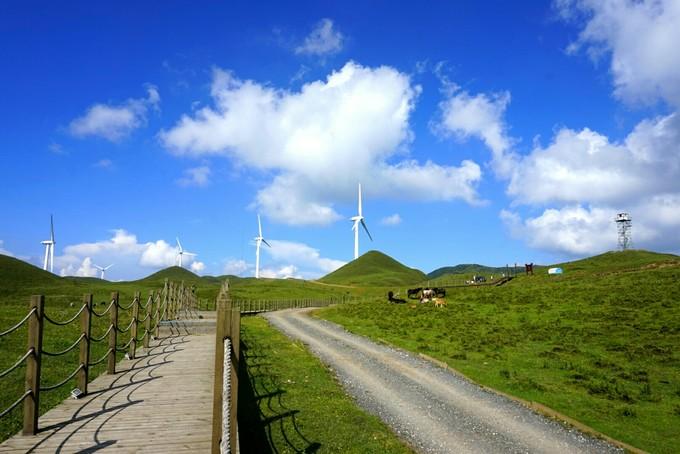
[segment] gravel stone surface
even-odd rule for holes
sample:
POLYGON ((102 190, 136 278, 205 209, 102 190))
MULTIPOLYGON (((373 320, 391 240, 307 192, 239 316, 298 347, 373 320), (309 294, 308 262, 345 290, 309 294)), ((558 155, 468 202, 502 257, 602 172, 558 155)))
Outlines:
POLYGON ((484 389, 449 371, 410 353, 375 343, 363 337, 352 334, 332 323, 312 318, 306 314, 310 309, 277 311, 264 314, 271 324, 293 339, 301 340, 315 354, 334 371, 347 392, 367 411, 379 417, 418 452, 431 453, 620 453, 624 451, 605 442, 582 433, 536 413, 518 403, 484 389))

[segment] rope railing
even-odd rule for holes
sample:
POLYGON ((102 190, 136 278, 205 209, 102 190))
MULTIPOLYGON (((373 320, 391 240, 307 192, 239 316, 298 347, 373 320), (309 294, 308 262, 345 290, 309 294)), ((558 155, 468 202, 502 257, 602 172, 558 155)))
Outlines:
POLYGON ((122 333, 121 334, 129 332, 134 322, 134 320, 131 320, 127 327, 123 329, 119 328, 117 328, 118 333, 122 333))
MULTIPOLYGON (((140 292, 136 292, 130 305, 120 305, 119 292, 112 292, 110 302, 103 312, 98 312, 94 309, 93 297, 90 293, 83 297, 83 304, 75 314, 66 320, 57 320, 50 317, 44 311, 45 299, 43 295, 32 295, 28 312, 20 321, 0 333, 0 338, 15 332, 27 324, 28 340, 27 350, 12 366, 0 373, 0 380, 25 364, 25 392, 7 408, 0 413, 0 418, 6 416, 24 402, 23 435, 36 434, 38 430, 39 400, 41 392, 51 391, 63 386, 75 378, 80 395, 87 395, 90 368, 106 362, 106 374, 116 374, 117 352, 126 352, 128 358, 135 358, 138 345, 149 348, 151 337, 158 338, 161 322, 195 314, 197 297, 193 288, 185 287, 183 282, 179 285, 166 280, 162 290, 151 292, 144 304, 140 292), (62 380, 57 383, 49 385, 41 385, 41 360, 43 356, 60 357, 76 349, 80 347, 79 352, 78 367, 62 380), (66 348, 60 351, 53 351, 43 348, 43 335, 45 322, 60 327, 67 326, 78 320, 80 317, 80 333, 76 340, 66 348), (110 319, 105 331, 99 336, 92 336, 92 318, 101 320, 108 315, 110 319), (94 361, 90 361, 92 344, 104 342, 108 339, 108 349, 101 357, 94 361), (126 311, 130 316, 130 321, 124 329, 119 327, 119 316, 126 311), (127 342, 119 346, 119 335, 129 333, 127 342), (140 310, 144 310, 144 314, 140 315, 140 310)), ((102 321, 96 326, 101 327, 102 321)))
POLYGON ((32 391, 28 390, 25 393, 6 409, 1 412, 0 414, 0 418, 4 417, 6 415, 11 412, 15 408, 24 401, 26 397, 32 394, 32 391))
POLYGON ((91 367, 97 365, 101 363, 108 358, 109 354, 111 353, 112 349, 108 349, 104 355, 98 360, 93 362, 88 363, 88 366, 91 367))
POLYGON ((77 317, 85 310, 86 306, 84 304, 77 313, 71 318, 65 321, 56 321, 50 318, 46 313, 42 314, 43 319, 53 324, 54 325, 61 326, 65 326, 71 323, 76 320, 77 317))
POLYGON ((47 351, 48 350, 43 349, 41 353, 51 357, 61 356, 69 352, 79 345, 81 340, 82 339, 86 337, 86 333, 82 333, 71 346, 67 347, 66 349, 56 353, 47 351))
POLYGON ((113 329, 115 327, 111 324, 110 324, 107 330, 102 336, 98 337, 92 337, 90 338, 90 342, 95 343, 101 342, 107 338, 113 329))
POLYGON ((42 386, 38 389, 42 392, 49 391, 59 388, 75 377, 76 374, 85 367, 85 365, 81 363, 71 374, 62 381, 56 384, 47 386, 42 386))
POLYGON ((112 300, 110 304, 107 307, 102 313, 97 313, 93 308, 92 311, 92 315, 96 316, 96 317, 100 318, 107 314, 115 303, 116 302, 112 300))
POLYGON ((17 368, 23 363, 26 358, 34 353, 34 349, 30 349, 13 365, 12 366, 1 373, 0 374, 0 378, 1 378, 7 375, 17 368))
POLYGON ((1 333, 0 332, 0 337, 3 337, 10 334, 21 327, 36 311, 35 307, 28 312, 28 313, 23 319, 13 326, 7 330, 1 333))
POLYGON ((123 310, 127 310, 131 308, 136 304, 134 303, 138 303, 138 299, 136 298, 134 298, 131 304, 127 305, 128 306, 120 305, 119 304, 119 308, 123 310))

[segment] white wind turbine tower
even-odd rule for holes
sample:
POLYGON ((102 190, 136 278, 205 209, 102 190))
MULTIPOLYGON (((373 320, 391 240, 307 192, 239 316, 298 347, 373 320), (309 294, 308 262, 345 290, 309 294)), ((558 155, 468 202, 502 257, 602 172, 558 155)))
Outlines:
POLYGON ((100 270, 100 279, 104 280, 105 272, 107 270, 115 264, 111 264, 105 267, 102 267, 95 264, 94 267, 100 270))
POLYGON ((267 246, 271 248, 271 246, 264 238, 262 234, 262 230, 260 218, 259 213, 257 217, 258 219, 258 235, 255 239, 256 243, 256 263, 255 278, 259 278, 260 251, 261 243, 264 242, 267 246))
POLYGON ((45 252, 44 265, 43 269, 47 271, 48 265, 48 261, 50 265, 50 272, 53 272, 54 247, 56 243, 54 236, 53 220, 53 216, 51 214, 50 218, 51 228, 51 235, 50 240, 45 240, 40 243, 46 246, 45 252))
POLYGON ((182 259, 183 255, 192 256, 196 256, 197 254, 185 251, 183 249, 178 237, 175 239, 177 240, 178 252, 177 256, 179 261, 179 267, 182 267, 182 259))
POLYGON ((368 230, 362 214, 362 200, 361 185, 359 182, 358 189, 358 215, 354 216, 350 218, 354 223, 352 229, 354 232, 354 259, 357 259, 359 255, 359 223, 362 226, 371 240, 372 242, 372 236, 368 230))

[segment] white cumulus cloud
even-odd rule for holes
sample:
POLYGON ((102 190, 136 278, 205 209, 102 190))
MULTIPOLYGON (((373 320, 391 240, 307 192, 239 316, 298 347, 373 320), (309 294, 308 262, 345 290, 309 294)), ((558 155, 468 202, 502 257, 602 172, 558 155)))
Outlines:
POLYGON ((402 221, 402 220, 401 216, 397 213, 396 213, 389 216, 383 218, 380 222, 382 225, 389 226, 394 226, 399 225, 402 221))
MULTIPOLYGON (((63 250, 64 254, 55 256, 55 265, 62 275, 93 276, 98 275, 94 265, 105 266, 109 264, 115 264, 111 271, 111 277, 118 279, 136 279, 148 275, 150 271, 176 265, 178 248, 163 240, 144 242, 139 242, 137 236, 123 229, 112 230, 113 236, 106 240, 68 245, 63 250)), ((197 272, 203 271, 206 267, 202 262, 198 262, 194 256, 184 255, 183 260, 183 266, 190 267, 197 272)))
POLYGON ((146 98, 130 99, 120 105, 96 104, 87 109, 84 115, 73 120, 69 126, 69 132, 76 137, 99 136, 113 142, 117 142, 129 135, 132 131, 146 124, 148 108, 156 108, 160 102, 160 96, 155 86, 148 86, 146 98))
POLYGON ((302 275, 298 273, 297 267, 293 265, 286 265, 276 268, 265 268, 260 270, 260 276, 264 278, 280 278, 278 279, 292 278, 303 279, 302 275))
POLYGON ((195 261, 191 263, 190 268, 193 272, 198 274, 199 273, 203 272, 205 269, 205 264, 199 261, 195 261))
POLYGON ((335 29, 332 19, 324 18, 318 22, 312 32, 307 36, 302 44, 295 48, 295 53, 298 54, 320 56, 335 54, 342 49, 344 40, 342 33, 335 29))
POLYGON ((576 203, 585 202, 608 203, 629 203, 636 204, 654 195, 668 193, 680 193, 680 116, 676 113, 665 116, 641 121, 622 142, 612 142, 605 136, 587 128, 577 131, 566 128, 559 130, 550 144, 544 148, 538 146, 517 165, 508 186, 508 193, 521 203, 538 204, 553 202, 576 203))
POLYGON ((555 3, 563 17, 583 25, 577 40, 569 46, 568 51, 574 53, 583 48, 595 61, 606 55, 611 57, 610 68, 614 84, 616 96, 629 103, 650 103, 658 99, 662 99, 676 107, 680 106, 680 54, 677 50, 677 46, 680 41, 680 0, 560 0, 555 3))
POLYGON ((186 169, 184 172, 184 176, 176 180, 177 184, 184 187, 195 186, 202 187, 208 185, 210 181, 211 170, 207 165, 186 169))
POLYGON ((367 197, 401 199, 408 197, 417 201, 451 200, 461 199, 470 203, 478 203, 476 187, 481 178, 481 168, 473 161, 464 161, 457 167, 397 158, 405 153, 412 138, 408 120, 421 87, 412 85, 409 76, 389 67, 367 68, 351 61, 339 70, 331 73, 326 79, 305 84, 297 91, 278 89, 252 81, 239 80, 231 73, 218 69, 214 70, 212 90, 215 106, 201 109, 191 116, 185 114, 172 129, 161 132, 160 139, 167 148, 177 155, 205 156, 211 154, 229 156, 242 165, 275 174, 271 183, 258 191, 254 202, 260 210, 274 220, 290 224, 327 224, 340 218, 332 202, 354 200, 357 182, 363 182, 367 197))
POLYGON ((507 134, 507 126, 504 120, 505 111, 510 102, 511 96, 508 91, 490 94, 481 93, 473 95, 465 91, 460 91, 453 87, 447 91, 447 96, 439 105, 441 118, 434 126, 436 132, 446 136, 452 136, 460 140, 475 137, 483 141, 488 148, 492 151, 494 167, 499 174, 505 176, 511 171, 512 163, 512 157, 507 155, 513 141, 507 134))
POLYGON ((319 250, 302 243, 279 240, 270 240, 271 247, 262 249, 277 262, 286 262, 296 264, 296 270, 298 266, 312 272, 321 272, 324 274, 331 272, 344 265, 346 262, 338 260, 327 258, 321 256, 319 250))
POLYGON ((248 263, 244 260, 240 259, 228 259, 224 265, 222 272, 226 275, 232 275, 241 276, 245 274, 248 270, 253 269, 253 265, 248 263))

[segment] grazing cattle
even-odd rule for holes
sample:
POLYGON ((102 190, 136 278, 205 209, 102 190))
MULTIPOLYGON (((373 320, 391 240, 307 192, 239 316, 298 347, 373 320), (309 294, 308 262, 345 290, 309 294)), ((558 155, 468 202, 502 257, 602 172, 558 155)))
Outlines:
POLYGON ((435 292, 434 289, 428 288, 427 289, 423 289, 422 293, 422 297, 427 298, 432 298, 435 296, 435 292))
POLYGON ((406 300, 398 298, 395 297, 393 292, 389 290, 388 294, 388 298, 389 302, 397 304, 401 304, 406 303, 406 300))
POLYGON ((447 305, 446 300, 442 298, 436 298, 432 301, 434 301, 434 306, 437 307, 443 308, 444 307, 447 305))
POLYGON ((442 298, 446 296, 446 290, 443 288, 433 288, 436 297, 442 298))
POLYGON ((407 294, 408 298, 413 299, 419 299, 420 295, 419 295, 422 289, 423 288, 415 288, 413 289, 409 289, 407 290, 407 294))

